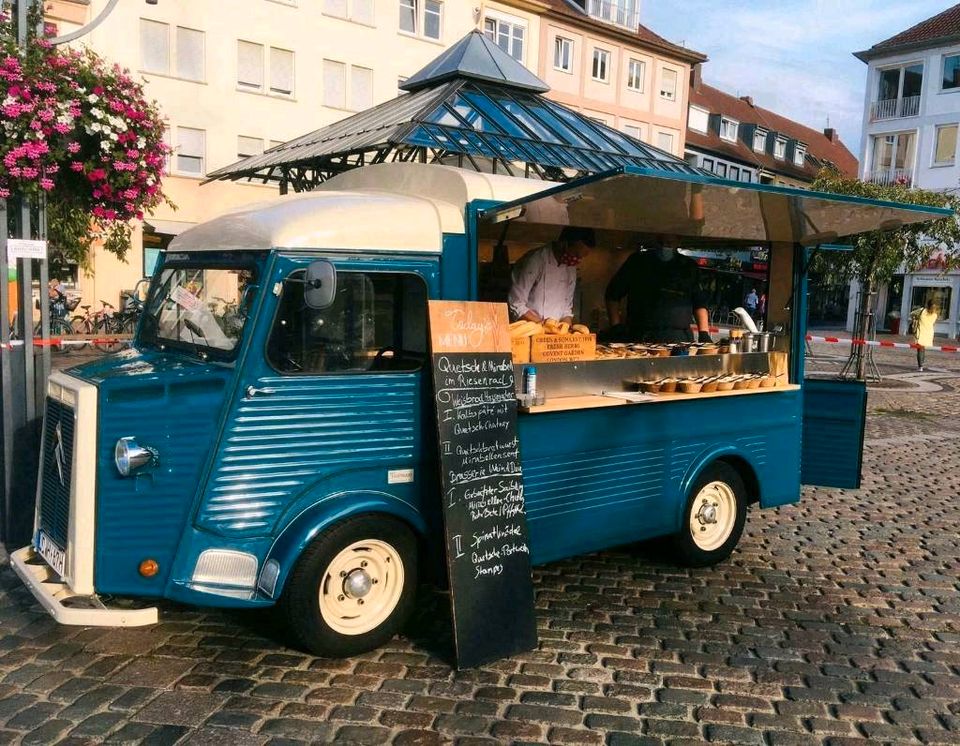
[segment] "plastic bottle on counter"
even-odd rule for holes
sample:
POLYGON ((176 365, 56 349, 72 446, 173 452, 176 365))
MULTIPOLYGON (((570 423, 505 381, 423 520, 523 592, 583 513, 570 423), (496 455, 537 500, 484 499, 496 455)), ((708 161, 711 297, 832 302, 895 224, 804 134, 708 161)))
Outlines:
POLYGON ((523 393, 527 396, 534 398, 536 397, 537 389, 537 372, 535 367, 531 365, 526 367, 524 370, 524 378, 523 393))

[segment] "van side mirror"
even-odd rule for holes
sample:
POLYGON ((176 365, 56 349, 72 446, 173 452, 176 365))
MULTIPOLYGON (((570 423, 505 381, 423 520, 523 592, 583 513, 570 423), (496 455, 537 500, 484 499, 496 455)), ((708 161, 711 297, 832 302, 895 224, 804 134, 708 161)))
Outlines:
POLYGON ((329 260, 318 260, 313 262, 307 267, 305 279, 304 300, 307 307, 314 310, 324 310, 333 304, 336 293, 336 271, 334 265, 329 260))

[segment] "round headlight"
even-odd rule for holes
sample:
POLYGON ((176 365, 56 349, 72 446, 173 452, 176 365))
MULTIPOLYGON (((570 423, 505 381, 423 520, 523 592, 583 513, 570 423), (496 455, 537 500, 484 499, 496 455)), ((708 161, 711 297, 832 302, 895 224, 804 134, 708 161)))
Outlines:
POLYGON ((118 471, 122 476, 128 476, 144 466, 157 463, 157 451, 149 447, 140 446, 133 437, 119 438, 115 446, 115 464, 118 471))

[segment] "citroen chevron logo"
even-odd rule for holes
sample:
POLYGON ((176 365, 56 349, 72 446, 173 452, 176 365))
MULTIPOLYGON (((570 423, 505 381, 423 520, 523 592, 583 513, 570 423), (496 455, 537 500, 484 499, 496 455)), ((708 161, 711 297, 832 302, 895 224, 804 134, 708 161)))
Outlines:
POLYGON ((53 453, 54 458, 56 462, 59 478, 61 486, 65 486, 65 473, 64 452, 62 440, 62 432, 61 423, 58 422, 55 429, 54 436, 55 447, 53 453))

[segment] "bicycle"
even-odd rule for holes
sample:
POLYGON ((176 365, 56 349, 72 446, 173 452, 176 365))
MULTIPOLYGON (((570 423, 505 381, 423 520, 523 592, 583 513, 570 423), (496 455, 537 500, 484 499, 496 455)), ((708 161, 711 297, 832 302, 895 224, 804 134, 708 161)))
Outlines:
MULTIPOLYGON (((73 334, 73 327, 66 317, 67 311, 76 307, 78 301, 72 302, 64 296, 49 300, 50 307, 49 320, 49 339, 61 339, 66 336, 73 334)), ((18 313, 14 312, 10 321, 10 340, 19 340, 19 320, 18 313)), ((72 352, 72 345, 62 344, 50 344, 51 351, 61 354, 68 354, 72 352)), ((34 339, 40 338, 42 333, 42 323, 38 321, 33 330, 34 339)))
MULTIPOLYGON (((100 300, 102 307, 100 311, 90 312, 91 306, 87 305, 79 306, 85 311, 84 315, 73 316, 71 322, 74 333, 91 335, 98 334, 113 334, 117 333, 113 318, 116 311, 115 307, 106 301, 100 300)), ((123 345, 123 341, 108 341, 94 340, 92 343, 95 348, 106 353, 117 352, 123 345)))

